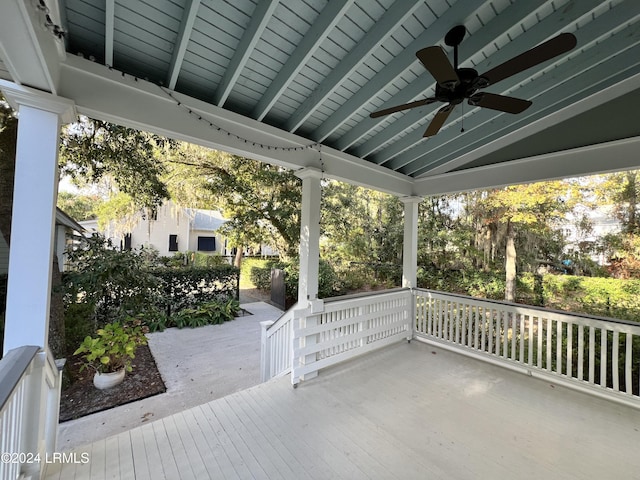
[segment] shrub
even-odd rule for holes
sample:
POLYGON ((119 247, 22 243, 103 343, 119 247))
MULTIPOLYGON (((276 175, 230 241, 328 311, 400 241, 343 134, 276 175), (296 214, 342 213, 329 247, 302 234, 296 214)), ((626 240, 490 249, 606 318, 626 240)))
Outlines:
POLYGON ((122 321, 129 315, 142 311, 158 301, 159 283, 155 276, 143 269, 146 259, 139 251, 121 251, 113 249, 110 243, 105 241, 104 237, 95 234, 86 240, 84 247, 67 252, 72 270, 63 275, 63 284, 66 305, 81 302, 91 306, 92 310, 91 316, 96 328, 114 320, 122 321))
POLYGON ((250 277, 251 281, 255 287, 261 290, 269 290, 271 285, 271 266, 257 267, 259 266, 252 266, 250 272, 250 277))
POLYGON ((172 324, 179 328, 189 327, 194 328, 206 325, 217 325, 234 319, 239 310, 239 302, 233 298, 226 301, 213 301, 202 303, 195 307, 183 309, 173 316, 171 319, 172 324))
POLYGON ((147 340, 140 326, 121 325, 118 321, 107 325, 97 331, 95 337, 87 336, 73 355, 83 354, 85 362, 82 368, 90 367, 99 373, 112 373, 124 368, 130 372, 132 368, 131 364, 138 346, 147 344, 147 340))
POLYGON ((72 265, 76 269, 64 275, 63 280, 65 291, 65 320, 67 324, 68 350, 72 350, 83 338, 105 324, 116 321, 122 322, 134 315, 151 331, 163 330, 169 324, 167 316, 184 308, 193 307, 201 303, 216 300, 227 301, 238 297, 239 270, 228 264, 206 267, 157 268, 152 270, 145 269, 156 256, 151 249, 136 251, 120 251, 112 249, 103 238, 96 235, 87 241, 86 247, 69 253, 72 265))
POLYGON ((93 311, 93 306, 87 303, 72 303, 65 305, 64 319, 65 325, 65 334, 66 352, 70 355, 85 338, 95 332, 94 322, 92 321, 93 311))
POLYGON ((192 307, 204 302, 215 300, 226 300, 238 297, 238 290, 239 272, 237 268, 226 264, 213 267, 203 268, 174 268, 158 269, 151 272, 161 281, 162 293, 158 306, 164 310, 170 315, 184 308, 192 307))

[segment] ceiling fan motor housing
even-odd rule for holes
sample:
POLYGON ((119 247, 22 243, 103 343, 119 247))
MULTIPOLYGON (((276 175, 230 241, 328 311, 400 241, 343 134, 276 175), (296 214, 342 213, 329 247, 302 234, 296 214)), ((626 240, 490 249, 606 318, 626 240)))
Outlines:
POLYGON ((447 103, 459 104, 466 98, 468 98, 476 92, 479 88, 477 80, 479 78, 476 70, 471 68, 458 68, 456 72, 460 81, 450 88, 444 85, 436 84, 435 98, 439 101, 447 103))

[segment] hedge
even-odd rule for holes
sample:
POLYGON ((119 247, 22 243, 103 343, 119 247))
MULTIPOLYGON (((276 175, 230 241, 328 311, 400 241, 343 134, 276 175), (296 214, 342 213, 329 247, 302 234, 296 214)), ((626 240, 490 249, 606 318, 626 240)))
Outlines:
POLYGON ((239 299, 239 271, 236 267, 229 265, 219 265, 212 267, 176 268, 157 269, 150 272, 160 280, 162 293, 159 307, 167 311, 168 316, 184 308, 191 307, 197 304, 214 300, 239 299))

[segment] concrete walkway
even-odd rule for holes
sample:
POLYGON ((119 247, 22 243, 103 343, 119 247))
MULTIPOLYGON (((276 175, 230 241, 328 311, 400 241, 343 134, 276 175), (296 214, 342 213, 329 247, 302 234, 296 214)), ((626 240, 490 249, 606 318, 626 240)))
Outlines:
POLYGON ((149 345, 167 389, 165 393, 60 424, 57 450, 62 451, 93 442, 167 416, 253 386, 260 382, 260 321, 276 320, 282 313, 279 309, 262 302, 242 304, 243 308, 253 314, 220 325, 208 326, 195 329, 170 329, 148 335, 149 345))

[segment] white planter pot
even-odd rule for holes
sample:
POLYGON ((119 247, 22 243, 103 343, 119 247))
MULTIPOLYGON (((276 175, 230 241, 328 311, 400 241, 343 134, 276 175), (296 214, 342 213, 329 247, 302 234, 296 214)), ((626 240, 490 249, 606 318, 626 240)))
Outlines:
POLYGON ((125 370, 124 368, 116 372, 110 373, 95 373, 93 381, 95 387, 101 390, 107 389, 119 384, 124 380, 125 374, 125 370))

